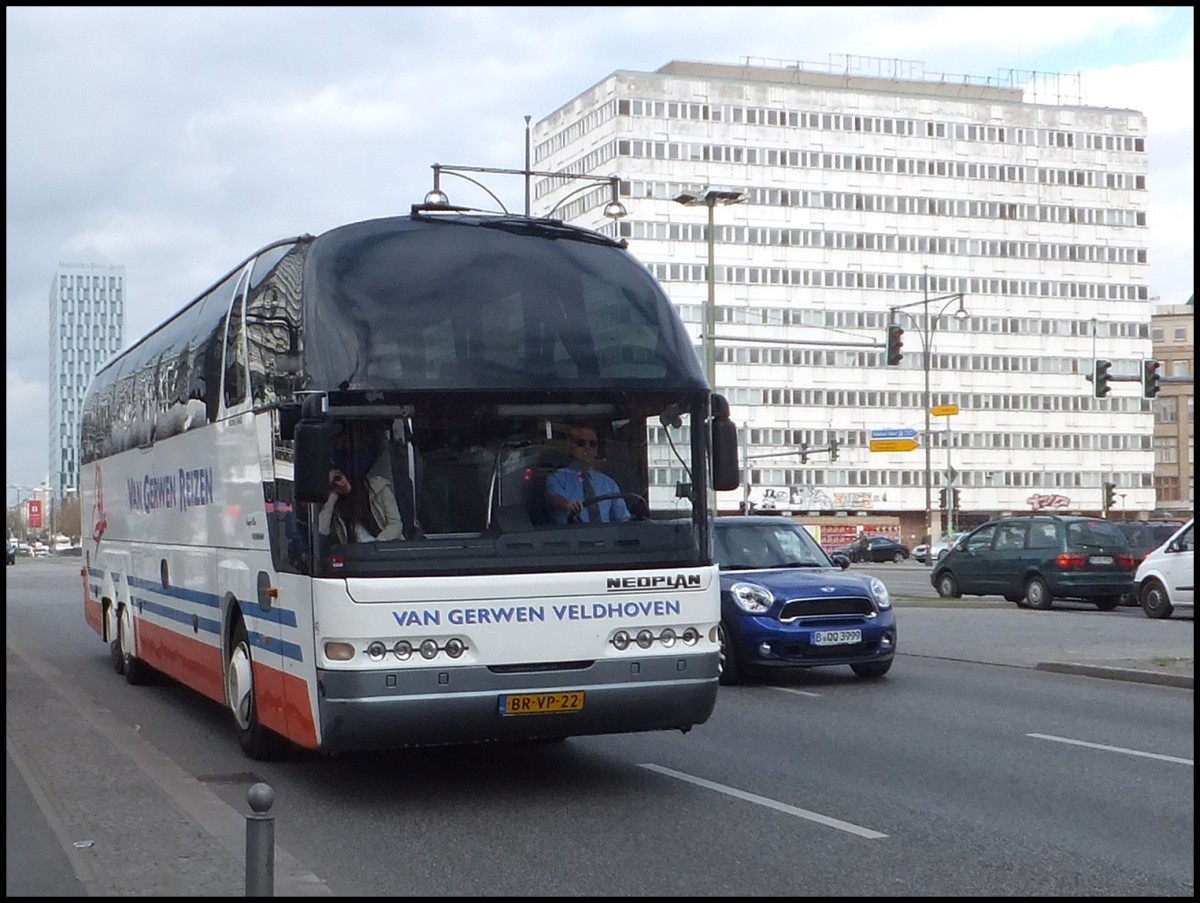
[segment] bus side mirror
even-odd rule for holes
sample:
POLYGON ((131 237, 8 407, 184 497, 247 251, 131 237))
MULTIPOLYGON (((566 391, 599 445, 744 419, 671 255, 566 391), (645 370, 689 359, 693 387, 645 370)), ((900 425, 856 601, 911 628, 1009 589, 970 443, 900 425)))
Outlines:
POLYGON ((736 426, 729 417, 729 405, 724 396, 713 394, 712 399, 712 420, 711 425, 712 447, 713 486, 716 491, 727 491, 735 489, 740 485, 740 470, 738 460, 738 439, 736 426))
POLYGON ((331 460, 333 453, 333 423, 322 420, 302 420, 295 425, 293 454, 294 474, 294 497, 299 502, 323 502, 329 497, 331 460))
POLYGON ((300 419, 301 413, 300 405, 295 403, 280 403, 278 408, 279 438, 284 441, 294 440, 296 427, 300 419))

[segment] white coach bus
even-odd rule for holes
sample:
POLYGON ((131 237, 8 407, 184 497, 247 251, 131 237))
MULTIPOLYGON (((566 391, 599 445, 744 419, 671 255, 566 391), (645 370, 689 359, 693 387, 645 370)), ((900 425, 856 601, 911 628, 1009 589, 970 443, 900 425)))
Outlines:
POLYGON ((105 365, 87 390, 81 432, 81 492, 85 528, 84 607, 87 621, 109 645, 115 670, 133 684, 160 672, 229 707, 242 749, 255 759, 275 756, 290 744, 322 752, 673 729, 686 731, 710 717, 719 684, 719 582, 711 551, 715 493, 738 485, 737 444, 726 401, 710 391, 692 343, 662 288, 618 241, 556 221, 418 205, 408 215, 368 221, 272 243, 243 261, 165 322, 105 365), (571 439, 582 425, 596 431, 598 468, 617 482, 628 520, 557 523, 547 505, 546 476, 571 461, 571 439), (396 525, 356 537, 330 529, 331 479, 344 475, 396 501, 370 511, 396 525))

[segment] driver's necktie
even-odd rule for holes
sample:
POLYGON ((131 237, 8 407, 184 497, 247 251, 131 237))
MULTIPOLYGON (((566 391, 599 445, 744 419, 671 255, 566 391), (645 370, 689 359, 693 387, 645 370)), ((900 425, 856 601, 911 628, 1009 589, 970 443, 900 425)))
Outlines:
POLYGON ((583 490, 584 503, 589 515, 588 521, 595 523, 602 520, 599 504, 595 500, 595 495, 590 473, 582 470, 581 474, 583 490))

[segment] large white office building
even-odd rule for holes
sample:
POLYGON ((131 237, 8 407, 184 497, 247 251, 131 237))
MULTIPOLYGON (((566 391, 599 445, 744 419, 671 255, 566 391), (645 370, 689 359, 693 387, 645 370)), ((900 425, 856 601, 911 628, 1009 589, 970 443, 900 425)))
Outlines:
POLYGON ((50 290, 49 391, 49 487, 54 498, 63 498, 78 488, 78 452, 80 423, 84 394, 93 375, 124 344, 125 270, 121 265, 60 263, 55 272, 50 290))
MULTIPOLYGON (((567 198, 579 182, 537 179, 533 207, 628 239, 631 251, 661 280, 695 335, 699 355, 706 308, 715 301, 715 381, 744 430, 745 490, 720 495, 721 511, 737 511, 744 501, 814 515, 893 519, 905 541, 917 541, 948 480, 959 492, 958 525, 1010 511, 1100 512, 1106 483, 1115 483, 1130 513, 1155 507, 1152 406, 1133 379, 1151 353, 1146 220, 1148 204, 1146 118, 1141 112, 1080 105, 1077 77, 1036 75, 1027 83, 928 76, 915 64, 850 57, 834 69, 757 60, 740 66, 674 61, 653 72, 617 71, 533 125, 533 170, 619 176, 627 218, 604 221, 605 186, 567 198), (1098 357, 1112 361, 1112 391, 1097 399, 1088 378, 1098 357), (900 365, 887 366, 884 345, 889 321, 905 329, 900 365), (779 454, 802 447, 827 448, 833 439, 838 454, 779 454), (925 417, 926 404, 954 414, 925 417)), ((666 492, 677 480, 666 443, 654 481, 666 492)))

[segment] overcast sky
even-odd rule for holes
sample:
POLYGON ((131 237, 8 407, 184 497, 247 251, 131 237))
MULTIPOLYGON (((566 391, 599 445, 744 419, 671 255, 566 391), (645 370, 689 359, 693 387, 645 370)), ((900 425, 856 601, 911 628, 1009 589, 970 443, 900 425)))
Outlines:
MULTIPOLYGON (((1189 7, 715 7, 683 7, 148 8, 10 7, 6 9, 6 404, 7 485, 29 487, 48 480, 49 291, 58 262, 120 264, 126 268, 127 343, 154 327, 243 257, 271 240, 404 211, 430 188, 432 163, 518 168, 524 164, 524 115, 537 121, 617 70, 653 71, 674 59, 738 64, 747 58, 829 65, 836 54, 916 61, 928 72, 1008 80, 1010 70, 1065 74, 1088 105, 1137 109, 1149 116, 1150 296, 1182 304, 1193 292, 1193 9, 1189 7)), ((523 210, 523 183, 493 186, 511 209, 523 210)))

